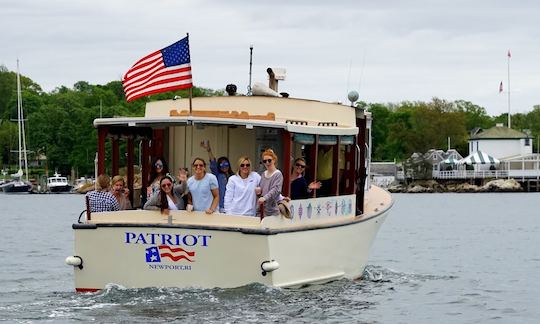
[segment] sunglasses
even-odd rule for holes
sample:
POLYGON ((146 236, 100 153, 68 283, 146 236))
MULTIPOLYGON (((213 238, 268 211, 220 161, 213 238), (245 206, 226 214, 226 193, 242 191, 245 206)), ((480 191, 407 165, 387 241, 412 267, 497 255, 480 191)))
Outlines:
POLYGON ((263 159, 262 162, 266 164, 267 163, 271 163, 272 161, 272 159, 263 159))
POLYGON ((153 165, 157 168, 163 168, 163 164, 161 163, 156 163, 153 165))
POLYGON ((223 168, 228 167, 231 165, 227 162, 223 162, 219 164, 220 168, 223 168))
POLYGON ((296 167, 305 168, 306 166, 302 164, 296 163, 295 165, 296 167))
POLYGON ((161 185, 161 188, 167 188, 172 186, 172 183, 165 183, 161 185))
POLYGON ((246 164, 240 164, 240 168, 241 166, 242 168, 244 167, 248 167, 252 166, 248 163, 246 164))
POLYGON ((193 164, 193 167, 196 167, 194 168, 199 167, 204 167, 204 164, 193 164))

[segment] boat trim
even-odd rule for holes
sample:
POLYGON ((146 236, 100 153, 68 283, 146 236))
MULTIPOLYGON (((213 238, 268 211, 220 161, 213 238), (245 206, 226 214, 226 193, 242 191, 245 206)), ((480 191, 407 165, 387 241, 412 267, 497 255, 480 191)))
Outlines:
POLYGON ((251 228, 217 226, 202 225, 164 224, 149 223, 147 224, 121 223, 107 223, 75 224, 72 225, 72 229, 77 230, 97 229, 99 227, 109 228, 110 227, 125 227, 148 228, 178 228, 204 230, 214 230, 232 232, 238 232, 250 235, 273 235, 316 230, 347 226, 375 219, 385 214, 393 205, 393 200, 386 208, 369 217, 355 216, 351 221, 328 224, 311 224, 297 227, 276 229, 264 228, 257 229, 251 228))
POLYGON ((276 285, 278 287, 283 287, 281 288, 290 287, 295 287, 315 284, 319 283, 323 283, 340 279, 344 277, 346 273, 342 272, 338 272, 338 273, 320 276, 307 279, 300 280, 288 282, 276 285))
MULTIPOLYGON (((200 124, 213 124, 224 125, 224 118, 214 117, 200 117, 186 116, 178 117, 160 117, 156 118, 140 117, 132 117, 108 119, 102 118, 94 120, 94 126, 127 126, 132 127, 155 126, 182 126, 200 124)), ((259 120, 253 119, 242 119, 226 118, 226 123, 232 125, 241 125, 247 128, 260 127, 277 128, 284 129, 290 132, 295 133, 330 135, 354 135, 358 134, 358 127, 353 127, 302 125, 283 122, 259 120)))

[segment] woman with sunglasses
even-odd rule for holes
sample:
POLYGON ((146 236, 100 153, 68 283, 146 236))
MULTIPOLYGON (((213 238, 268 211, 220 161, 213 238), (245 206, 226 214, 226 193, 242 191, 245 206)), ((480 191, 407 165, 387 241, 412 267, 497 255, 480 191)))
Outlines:
POLYGON ((215 175, 206 172, 206 162, 201 158, 195 158, 192 164, 193 170, 193 175, 187 181, 188 190, 189 188, 187 211, 203 211, 209 214, 214 213, 218 207, 219 197, 218 183, 215 175))
POLYGON ((210 170, 217 178, 219 189, 219 208, 220 212, 224 212, 224 199, 226 191, 227 184, 230 177, 234 175, 231 168, 231 164, 228 158, 224 156, 220 157, 216 160, 215 156, 213 154, 208 140, 201 142, 201 145, 208 153, 210 165, 210 170))
POLYGON ((159 184, 161 180, 165 175, 169 173, 169 170, 166 161, 161 157, 156 157, 153 162, 149 178, 149 185, 147 188, 147 197, 148 199, 158 192, 159 192, 160 188, 159 184))
POLYGON ((258 201, 260 203, 264 203, 264 216, 274 216, 280 214, 278 206, 278 202, 280 199, 283 182, 283 176, 280 170, 277 169, 275 165, 277 162, 277 156, 271 149, 267 149, 262 154, 262 161, 266 169, 263 173, 260 183, 261 195, 258 201))
POLYGON ((294 162, 293 168, 290 179, 291 179, 291 199, 305 199, 309 198, 309 194, 312 190, 321 188, 321 183, 317 181, 313 181, 308 185, 306 180, 304 176, 306 165, 305 159, 301 158, 297 158, 294 162))
POLYGON ((181 210, 185 209, 184 202, 182 196, 186 190, 186 186, 185 182, 181 184, 175 185, 172 176, 168 175, 164 175, 161 179, 159 183, 160 189, 157 193, 152 196, 145 204, 143 208, 147 210, 155 210, 160 209, 162 214, 168 215, 170 210, 181 210))
POLYGON ((229 214, 253 216, 256 216, 256 206, 257 196, 255 190, 259 185, 261 177, 258 173, 251 171, 251 161, 247 156, 243 156, 238 161, 238 172, 229 178, 226 189, 224 201, 225 213, 229 214))

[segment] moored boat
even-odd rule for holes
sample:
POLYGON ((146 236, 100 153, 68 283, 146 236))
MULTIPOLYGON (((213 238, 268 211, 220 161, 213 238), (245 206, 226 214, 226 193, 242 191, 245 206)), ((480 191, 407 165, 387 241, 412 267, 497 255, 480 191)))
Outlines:
POLYGON ((73 186, 69 184, 67 177, 62 176, 56 172, 55 172, 53 176, 47 178, 47 190, 52 193, 69 192, 70 192, 73 187, 73 186))
POLYGON ((230 95, 226 97, 203 97, 152 102, 147 103, 145 117, 123 117, 95 119, 94 124, 98 129, 98 173, 118 174, 119 140, 127 141, 127 183, 133 203, 133 167, 135 141, 140 143, 142 159, 142 186, 147 188, 151 157, 164 156, 173 170, 189 165, 194 158, 205 154, 199 144, 206 139, 211 139, 218 154, 229 156, 233 162, 238 156, 247 155, 254 161, 260 161, 260 152, 270 147, 280 158, 279 169, 283 170, 284 182, 282 194, 287 197, 291 191, 289 172, 295 157, 303 156, 311 167, 306 170, 306 178, 317 179, 318 153, 322 146, 331 147, 332 177, 327 195, 321 196, 314 189, 307 199, 290 200, 289 215, 258 217, 216 213, 209 215, 201 212, 171 211, 169 216, 160 215, 159 211, 135 210, 112 212, 86 213, 83 220, 73 225, 76 252, 65 261, 74 266, 75 288, 79 292, 102 290, 109 282, 128 287, 236 287, 252 283, 259 283, 279 287, 293 287, 326 282, 342 278, 359 278, 366 265, 370 248, 393 203, 390 193, 368 183, 371 114, 351 106, 292 98, 230 95), (111 138, 111 171, 105 171, 105 142, 111 138))
POLYGON ((0 190, 6 193, 30 193, 34 185, 28 181, 28 167, 27 156, 24 113, 22 102, 22 95, 19 68, 19 62, 17 59, 17 108, 18 142, 18 150, 16 151, 18 154, 18 165, 19 169, 16 173, 11 175, 13 179, 1 185, 0 190))

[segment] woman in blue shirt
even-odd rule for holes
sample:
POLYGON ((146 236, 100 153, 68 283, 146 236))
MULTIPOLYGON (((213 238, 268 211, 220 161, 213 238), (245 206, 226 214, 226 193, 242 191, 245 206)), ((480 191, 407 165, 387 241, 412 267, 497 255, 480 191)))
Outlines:
POLYGON ((208 140, 201 142, 201 146, 208 152, 210 167, 211 172, 216 176, 218 182, 219 192, 219 212, 225 212, 224 205, 224 199, 226 191, 228 180, 234 174, 231 169, 231 165, 229 159, 224 156, 221 157, 216 160, 215 156, 213 154, 208 140))

